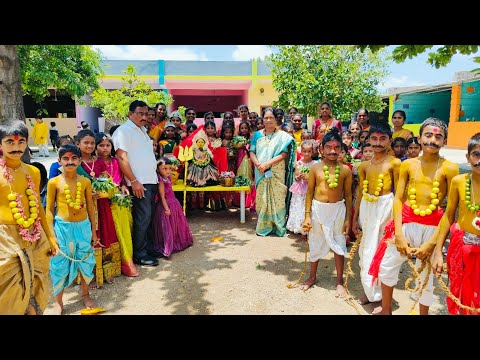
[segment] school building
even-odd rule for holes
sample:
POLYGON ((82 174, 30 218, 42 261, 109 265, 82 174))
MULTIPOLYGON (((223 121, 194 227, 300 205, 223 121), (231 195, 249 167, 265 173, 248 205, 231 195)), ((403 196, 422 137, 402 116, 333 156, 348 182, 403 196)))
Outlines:
MULTIPOLYGON (((265 62, 256 60, 246 61, 178 61, 156 60, 106 60, 105 76, 101 80, 101 85, 107 89, 119 89, 122 85, 121 77, 128 64, 133 65, 137 72, 137 76, 155 89, 161 90, 171 95, 174 101, 169 107, 169 114, 180 106, 190 106, 196 109, 197 117, 203 117, 204 112, 213 111, 216 117, 226 111, 236 112, 239 105, 247 104, 250 110, 261 114, 262 109, 270 106, 278 97, 272 85, 271 74, 265 62)), ((424 87, 392 88, 382 98, 388 105, 383 113, 374 115, 379 120, 391 119, 392 112, 399 109, 406 111, 407 116, 406 127, 418 134, 420 123, 428 117, 433 116, 448 122, 449 126, 448 147, 465 149, 467 139, 480 130, 480 75, 469 72, 456 73, 452 83, 424 87)), ((45 122, 55 121, 61 133, 74 135, 80 128, 80 121, 89 122, 91 130, 99 130, 98 118, 102 116, 99 109, 88 106, 90 97, 86 96, 87 106, 81 106, 67 96, 59 96, 54 90, 50 90, 51 96, 44 101, 50 117, 44 118, 45 122)), ((24 97, 27 120, 34 117, 34 105, 31 99, 24 97)))

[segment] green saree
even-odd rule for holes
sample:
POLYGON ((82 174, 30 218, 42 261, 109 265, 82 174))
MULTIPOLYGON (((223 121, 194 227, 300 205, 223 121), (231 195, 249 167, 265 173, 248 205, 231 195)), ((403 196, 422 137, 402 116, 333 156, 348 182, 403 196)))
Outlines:
POLYGON ((256 233, 261 236, 266 236, 272 233, 282 237, 286 235, 286 222, 291 194, 288 190, 293 180, 294 175, 293 171, 295 160, 295 143, 293 137, 282 131, 276 131, 270 136, 264 136, 260 131, 256 131, 251 140, 250 151, 255 153, 260 163, 263 163, 284 152, 287 152, 287 158, 271 167, 272 177, 267 178, 255 168, 256 194, 256 210, 258 217, 256 229, 256 233))

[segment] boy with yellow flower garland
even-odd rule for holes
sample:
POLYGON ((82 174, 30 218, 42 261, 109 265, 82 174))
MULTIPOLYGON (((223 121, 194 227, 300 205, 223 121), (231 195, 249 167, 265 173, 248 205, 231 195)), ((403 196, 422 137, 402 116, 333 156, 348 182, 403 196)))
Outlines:
MULTIPOLYGON (((450 243, 447 254, 448 273, 451 293, 460 300, 461 305, 480 309, 480 273, 479 269, 480 237, 480 133, 476 133, 469 141, 466 157, 472 168, 472 172, 456 176, 452 180, 448 196, 447 207, 436 231, 432 236, 432 240, 436 240, 436 245, 432 259, 432 268, 435 273, 441 274, 443 270, 443 259, 442 248, 448 234, 450 232, 450 243), (457 210, 459 215, 454 223, 457 210)), ((461 307, 448 296, 447 303, 449 313, 456 315, 460 314, 476 315, 480 313, 461 307)))
POLYGON ((47 306, 49 297, 48 271, 49 267, 49 255, 55 255, 57 251, 56 239, 49 229, 39 195, 40 175, 39 169, 21 162, 21 158, 27 147, 28 135, 28 129, 22 121, 10 121, 0 124, 0 149, 3 153, 0 163, 0 197, 2 206, 0 208, 0 314, 42 314, 47 306))
MULTIPOLYGON (((440 149, 445 145, 448 133, 448 127, 442 120, 435 118, 427 118, 422 124, 419 131, 419 139, 423 152, 421 157, 406 160, 401 164, 399 179, 395 189, 394 210, 394 234, 390 224, 373 260, 369 272, 374 278, 378 277, 382 290, 382 309, 378 314, 392 314, 392 307, 393 287, 398 281, 400 266, 412 255, 416 257, 416 267, 419 268, 422 260, 429 259, 436 245, 436 239, 433 235, 443 214, 441 205, 448 192, 452 180, 459 172, 459 166, 439 156, 440 149), (389 241, 394 238, 395 242, 389 241)), ((428 281, 419 298, 419 305, 420 315, 428 315, 429 308, 433 303, 433 273, 426 280, 427 266, 420 274, 421 283, 428 281)))
POLYGON ((89 284, 93 277, 93 269, 95 265, 93 246, 99 242, 96 233, 95 215, 93 202, 91 181, 87 178, 77 174, 77 168, 80 163, 81 154, 79 148, 72 144, 65 144, 58 150, 59 162, 64 170, 63 174, 53 178, 48 182, 47 195, 47 219, 50 226, 54 231, 59 241, 60 254, 52 258, 50 262, 50 272, 56 304, 56 314, 63 314, 63 297, 64 289, 70 285, 76 278, 80 271, 81 277, 82 301, 87 309, 92 309, 96 307, 95 303, 89 294, 89 284), (55 217, 55 225, 53 222, 55 205, 57 209, 55 217))
POLYGON ((322 141, 322 149, 325 157, 321 162, 311 166, 308 178, 308 188, 305 200, 305 216, 302 229, 309 232, 308 242, 310 251, 310 277, 301 284, 300 289, 307 290, 316 282, 316 274, 320 257, 324 258, 331 249, 334 253, 336 273, 336 297, 345 297, 346 293, 343 279, 344 257, 347 251, 346 236, 350 229, 350 223, 352 204, 352 175, 349 167, 337 161, 341 148, 341 137, 337 128, 333 128, 325 136, 322 141))
POLYGON ((393 185, 397 184, 401 160, 388 154, 392 138, 392 131, 387 123, 380 122, 371 126, 369 130, 369 141, 374 151, 374 157, 369 161, 362 162, 358 168, 359 184, 363 186, 358 187, 355 207, 352 225, 355 235, 362 229, 362 236, 359 248, 360 268, 360 276, 365 295, 358 300, 361 305, 373 302, 378 302, 383 298, 380 286, 374 283, 372 276, 368 273, 370 264, 382 237, 387 223, 392 219, 393 197, 393 185))

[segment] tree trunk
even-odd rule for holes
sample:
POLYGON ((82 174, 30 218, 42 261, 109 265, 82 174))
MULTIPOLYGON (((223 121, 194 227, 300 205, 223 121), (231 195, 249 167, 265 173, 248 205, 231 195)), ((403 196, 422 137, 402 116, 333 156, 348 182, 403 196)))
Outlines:
MULTIPOLYGON (((0 122, 3 122, 7 120, 21 120, 25 123, 25 116, 20 75, 20 65, 16 45, 0 45, 0 122)), ((27 150, 22 158, 23 162, 30 163, 30 157, 27 150)))
POLYGON ((17 119, 25 121, 25 116, 20 75, 20 68, 19 59, 17 53, 17 45, 0 45, 0 121, 17 119))

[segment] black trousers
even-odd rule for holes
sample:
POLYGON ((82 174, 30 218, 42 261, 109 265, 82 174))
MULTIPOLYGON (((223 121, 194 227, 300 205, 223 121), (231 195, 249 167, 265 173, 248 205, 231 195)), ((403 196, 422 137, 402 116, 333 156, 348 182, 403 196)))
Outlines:
MULTIPOLYGON (((140 259, 146 256, 153 248, 154 235, 153 228, 153 222, 155 211, 155 198, 158 192, 158 184, 143 184, 144 188, 145 188, 144 197, 140 199, 134 196, 132 202, 132 209, 133 225, 132 232, 133 254, 133 258, 140 259)), ((130 194, 133 194, 131 186, 129 188, 130 194)))

